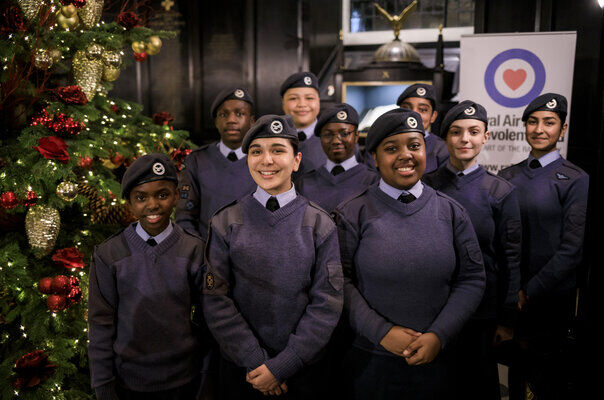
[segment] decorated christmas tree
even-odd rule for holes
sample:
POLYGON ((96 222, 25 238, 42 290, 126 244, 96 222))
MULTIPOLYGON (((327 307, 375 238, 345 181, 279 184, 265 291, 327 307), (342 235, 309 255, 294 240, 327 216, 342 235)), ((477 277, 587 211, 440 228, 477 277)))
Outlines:
POLYGON ((89 262, 94 246, 133 220, 120 194, 120 179, 125 169, 138 156, 152 152, 168 152, 179 167, 190 146, 187 132, 172 129, 170 113, 159 113, 147 118, 139 104, 109 97, 112 86, 128 63, 144 62, 148 55, 156 55, 169 32, 154 32, 144 26, 149 9, 141 10, 142 1, 109 6, 119 9, 113 22, 101 20, 104 0, 4 0, 0 13, 0 307, 0 398, 71 399, 91 398, 87 356, 87 300, 89 262))

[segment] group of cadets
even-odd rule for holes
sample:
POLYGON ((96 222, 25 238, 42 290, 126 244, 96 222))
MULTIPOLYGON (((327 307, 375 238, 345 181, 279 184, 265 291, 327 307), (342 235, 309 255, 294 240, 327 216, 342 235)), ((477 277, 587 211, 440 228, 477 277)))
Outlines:
POLYGON ((537 399, 565 399, 565 365, 560 360, 575 299, 576 269, 582 250, 589 176, 559 155, 555 145, 566 131, 566 98, 552 92, 535 98, 522 115, 531 152, 528 159, 493 175, 477 164, 477 157, 489 137, 486 109, 473 101, 463 101, 448 111, 441 123, 441 137, 429 131, 438 114, 432 85, 411 84, 396 101, 400 107, 381 115, 369 130, 364 151, 358 150, 358 112, 348 104, 335 104, 321 111, 317 77, 303 71, 287 78, 281 88, 283 115, 266 115, 255 120, 253 99, 242 86, 221 91, 210 109, 221 141, 200 147, 189 155, 179 177, 171 161, 161 153, 139 157, 124 174, 121 192, 138 221, 96 247, 91 268, 89 302, 89 353, 92 385, 99 399, 250 399, 268 396, 297 399, 500 399, 495 347, 505 342, 516 344, 510 371, 511 389, 518 399, 527 381, 537 399), (169 221, 174 207, 176 223, 169 221))

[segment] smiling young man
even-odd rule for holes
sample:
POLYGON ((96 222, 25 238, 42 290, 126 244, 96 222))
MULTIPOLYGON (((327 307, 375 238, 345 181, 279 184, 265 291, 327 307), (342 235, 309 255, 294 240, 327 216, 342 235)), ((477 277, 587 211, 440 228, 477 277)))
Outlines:
POLYGON ((500 171, 500 175, 516 186, 520 202, 523 233, 521 267, 521 287, 518 304, 521 310, 517 337, 529 351, 510 371, 510 379, 520 373, 531 385, 531 389, 538 398, 569 398, 567 380, 570 375, 566 366, 573 365, 565 360, 563 351, 576 300, 576 270, 581 258, 586 217, 589 176, 577 166, 562 158, 556 146, 567 130, 567 101, 564 96, 554 93, 546 93, 536 98, 525 108, 522 118, 526 128, 526 139, 531 148, 529 158, 520 163, 500 171))
POLYGON ((203 308, 209 328, 220 346, 221 357, 219 397, 223 399, 262 399, 266 395, 280 395, 287 390, 289 398, 311 399, 321 397, 324 378, 319 360, 321 353, 339 319, 343 301, 341 269, 336 227, 328 214, 297 193, 290 177, 299 167, 302 155, 298 152, 298 135, 291 116, 264 115, 256 122, 243 139, 243 151, 247 153, 249 171, 257 186, 256 191, 225 207, 212 217, 206 253, 207 270, 203 295, 203 308))
POLYGON ((185 160, 185 169, 180 174, 180 199, 177 205, 175 220, 181 227, 195 231, 205 240, 206 239, 209 220, 213 213, 223 206, 249 193, 254 190, 255 185, 249 173, 246 162, 246 156, 240 147, 244 136, 254 121, 254 104, 252 99, 245 89, 238 87, 226 89, 218 94, 211 108, 211 114, 222 139, 218 142, 202 146, 191 153, 185 160))
POLYGON ((479 104, 466 100, 451 108, 444 118, 441 125, 450 157, 447 162, 436 171, 423 177, 423 181, 435 189, 450 196, 461 204, 469 215, 479 241, 485 266, 487 281, 485 292, 480 305, 463 329, 458 338, 456 349, 459 356, 454 357, 456 378, 456 395, 458 399, 479 400, 500 399, 497 361, 494 354, 493 344, 512 339, 520 284, 520 247, 521 235, 520 212, 517 194, 513 186, 503 178, 494 175, 482 168, 477 161, 478 155, 489 137, 487 111, 479 104))
POLYGON ((320 110, 320 101, 318 81, 317 77, 311 72, 300 72, 291 75, 284 81, 280 89, 280 94, 282 98, 282 107, 285 114, 292 116, 296 128, 299 141, 299 149, 303 156, 300 169, 296 175, 300 176, 306 172, 321 167, 325 162, 326 158, 321 146, 320 140, 314 134, 315 128, 320 110))
POLYGON ((98 399, 129 399, 133 398, 160 399, 168 398, 195 399, 200 385, 201 346, 190 319, 193 304, 198 303, 199 295, 197 284, 202 280, 203 246, 201 239, 188 233, 170 221, 170 215, 178 200, 177 171, 172 161, 164 154, 149 154, 139 158, 127 169, 122 181, 122 194, 138 221, 99 245, 95 250, 91 265, 89 295, 89 354, 92 384, 98 399))
POLYGON ((379 184, 370 187, 355 197, 339 205, 335 212, 339 233, 344 280, 344 312, 356 336, 345 367, 352 380, 345 385, 350 391, 345 398, 356 399, 436 399, 445 398, 450 394, 451 388, 447 377, 450 373, 450 355, 447 347, 479 304, 484 288, 484 270, 478 242, 468 216, 459 204, 421 183, 426 161, 423 125, 419 113, 400 108, 385 113, 374 122, 367 136, 367 148, 372 155, 381 177, 379 184))
POLYGON ((358 141, 358 133, 357 128, 359 121, 359 115, 353 107, 342 102, 322 111, 315 128, 315 135, 320 138, 323 151, 327 156, 327 160, 323 166, 307 173, 299 178, 296 182, 296 187, 300 193, 329 212, 333 211, 339 203, 358 193, 375 182, 379 179, 376 173, 365 165, 358 162, 355 156, 355 146, 358 141))

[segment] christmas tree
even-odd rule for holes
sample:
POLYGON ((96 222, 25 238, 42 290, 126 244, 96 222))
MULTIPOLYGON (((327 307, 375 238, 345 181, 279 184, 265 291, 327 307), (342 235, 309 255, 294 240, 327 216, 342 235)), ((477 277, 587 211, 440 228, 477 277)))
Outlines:
POLYGON ((71 399, 92 398, 87 361, 87 300, 89 262, 94 246, 133 220, 120 194, 120 178, 127 166, 138 156, 152 152, 168 152, 179 167, 190 146, 187 132, 172 129, 170 113, 159 113, 150 118, 142 114, 142 105, 108 97, 112 85, 128 62, 144 62, 148 55, 156 55, 169 32, 154 32, 144 27, 146 14, 140 8, 146 1, 122 4, 115 22, 101 21, 104 0, 19 0, 5 1, 0 13, 0 231, 0 398, 71 399))

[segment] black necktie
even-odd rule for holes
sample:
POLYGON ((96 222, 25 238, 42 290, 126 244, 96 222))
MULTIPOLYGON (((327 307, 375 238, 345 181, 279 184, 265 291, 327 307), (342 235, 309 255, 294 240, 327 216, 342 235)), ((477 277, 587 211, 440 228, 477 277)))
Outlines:
POLYGON ((536 169, 541 167, 541 166, 540 162, 536 159, 534 159, 529 163, 529 167, 532 169, 536 169))
POLYGON ((150 237, 151 238, 147 239, 146 243, 151 246, 152 246, 152 247, 157 245, 157 243, 154 238, 150 237))
POLYGON ((276 198, 276 197, 271 196, 268 200, 266 204, 266 207, 269 211, 273 212, 279 209, 280 207, 277 199, 276 198))
POLYGON ((305 131, 298 131, 298 138, 301 143, 303 141, 306 140, 306 136, 304 132, 305 131))
POLYGON ((238 160, 237 156, 234 151, 230 151, 226 158, 232 162, 234 162, 238 160))
POLYGON ((336 176, 341 173, 345 172, 345 168, 340 165, 337 165, 332 168, 331 173, 334 176, 336 176))
POLYGON ((457 174, 458 177, 463 177, 464 175, 464 173, 462 172, 460 172, 458 173, 457 174))
POLYGON ((405 194, 401 194, 398 198, 398 202, 399 201, 406 204, 411 202, 415 200, 416 198, 413 194, 409 193, 405 194))

